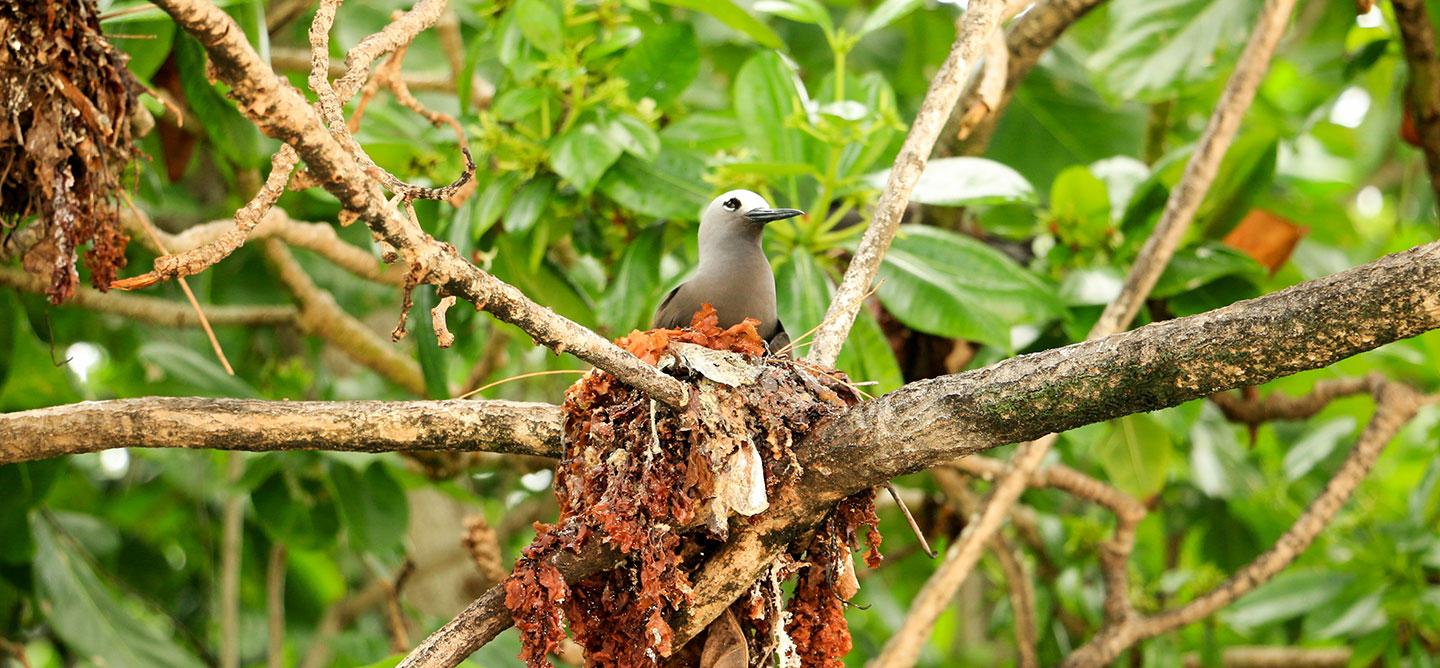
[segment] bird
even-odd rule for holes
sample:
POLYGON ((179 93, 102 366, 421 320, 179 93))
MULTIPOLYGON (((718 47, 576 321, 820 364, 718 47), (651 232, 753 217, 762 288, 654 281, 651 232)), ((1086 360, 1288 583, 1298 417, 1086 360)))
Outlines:
POLYGON ((757 332, 772 351, 782 350, 790 341, 778 317, 774 274, 761 245, 763 230, 768 223, 804 215, 800 209, 772 208, 762 196, 749 190, 731 190, 715 198, 702 213, 698 235, 699 263, 692 277, 672 290, 659 305, 652 321, 652 328, 680 328, 690 325, 695 313, 707 302, 715 309, 720 327, 728 327, 739 323, 748 317, 758 320, 757 332))

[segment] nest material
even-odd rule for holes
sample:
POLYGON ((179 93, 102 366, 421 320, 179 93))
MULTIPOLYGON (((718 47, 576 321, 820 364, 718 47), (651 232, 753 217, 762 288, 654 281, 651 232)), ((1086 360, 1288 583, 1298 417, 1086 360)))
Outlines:
MULTIPOLYGON (((691 385, 694 398, 688 411, 672 411, 601 371, 593 372, 569 389, 563 408, 565 450, 554 485, 561 512, 557 525, 541 525, 507 584, 507 601, 523 637, 522 659, 531 667, 547 666, 546 656, 565 638, 562 621, 566 619, 590 666, 622 667, 676 665, 669 617, 690 603, 692 578, 708 553, 725 539, 730 514, 753 515, 763 511, 778 488, 800 475, 792 446, 825 417, 844 411, 859 398, 840 372, 816 373, 793 361, 761 357, 765 349, 752 320, 723 330, 707 307, 688 329, 635 332, 617 343, 691 385), (569 585, 547 559, 560 550, 577 550, 591 539, 607 542, 626 557, 620 566, 569 585)), ((760 665, 778 651, 789 665, 836 667, 851 645, 843 614, 845 601, 856 592, 850 555, 859 525, 871 525, 872 563, 879 561, 872 493, 866 492, 842 502, 804 544, 791 546, 787 559, 767 573, 731 610, 744 631, 749 665, 760 665), (780 583, 797 573, 800 578, 784 625, 780 583)))
POLYGON ((138 85, 124 65, 126 57, 104 40, 94 0, 24 0, 0 3, 0 117, 0 219, 9 235, 21 221, 34 216, 38 233, 24 260, 26 270, 48 280, 47 296, 53 304, 72 296, 78 281, 75 263, 78 248, 91 244, 84 257, 94 286, 105 290, 125 263, 126 235, 120 230, 115 192, 125 170, 135 156, 129 123, 138 85))

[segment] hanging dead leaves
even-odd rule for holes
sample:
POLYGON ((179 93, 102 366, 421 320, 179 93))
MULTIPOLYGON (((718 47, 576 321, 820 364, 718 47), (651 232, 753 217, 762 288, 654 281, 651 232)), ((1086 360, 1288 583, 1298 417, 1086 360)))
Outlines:
POLYGON ((79 247, 91 244, 84 257, 94 286, 105 290, 124 263, 125 235, 121 232, 114 193, 134 155, 130 126, 136 83, 124 66, 124 56, 104 40, 93 0, 55 0, 48 2, 0 2, 0 134, 0 219, 6 235, 15 233, 22 222, 33 217, 33 242, 24 258, 25 270, 48 280, 47 296, 56 304, 72 295, 79 280, 74 264, 79 247))
POLYGON ((677 652, 669 619, 691 600, 691 583, 706 554, 721 546, 734 513, 742 518, 763 512, 780 487, 794 481, 800 472, 793 447, 824 418, 844 411, 859 398, 840 372, 819 373, 790 360, 762 356, 765 349, 752 320, 723 330, 708 305, 687 329, 635 332, 616 343, 692 386, 692 402, 686 411, 672 411, 597 369, 569 389, 563 409, 565 449, 554 485, 561 511, 556 525, 541 525, 507 584, 507 604, 524 639, 522 657, 529 667, 549 666, 545 657, 564 639, 563 620, 586 653, 588 666, 619 667, 697 664, 701 647, 719 646, 725 661, 703 656, 707 665, 759 666, 779 655, 782 666, 835 667, 851 646, 843 608, 856 589, 851 553, 859 526, 870 525, 871 563, 878 563, 873 494, 868 492, 843 501, 811 536, 796 544, 713 628, 727 637, 708 643, 698 639, 677 652), (625 555, 621 565, 569 585, 547 559, 598 539, 625 555), (800 576, 787 609, 783 609, 782 581, 800 576))

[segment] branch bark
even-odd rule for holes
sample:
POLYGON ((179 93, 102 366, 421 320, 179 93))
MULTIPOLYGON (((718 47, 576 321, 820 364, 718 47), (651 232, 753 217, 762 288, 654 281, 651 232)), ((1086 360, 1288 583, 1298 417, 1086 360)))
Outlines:
POLYGON ((552 405, 504 401, 408 401, 306 402, 158 397, 90 402, 0 414, 0 465, 121 447, 208 448, 259 452, 296 449, 371 452, 423 450, 480 451, 553 457, 559 455, 560 423, 558 410, 552 405))
POLYGON ((865 297, 879 270, 880 263, 898 229, 902 215, 939 135, 951 113, 967 76, 984 50, 989 36, 997 27, 1006 4, 1003 0, 972 0, 967 7, 960 31, 946 59, 932 81, 888 176, 885 188, 876 204, 872 219, 847 269, 844 277, 821 323, 815 332, 807 360, 826 366, 833 366, 865 297))
POLYGON ((1425 0, 1393 0, 1395 15, 1410 72, 1408 95, 1414 122, 1426 159, 1437 208, 1440 208, 1440 59, 1437 55, 1437 38, 1435 28, 1427 11, 1425 0))
MULTIPOLYGON (((521 328, 540 344, 572 354, 612 374, 672 407, 685 406, 687 393, 682 383, 627 353, 595 333, 531 301, 517 289, 502 282, 459 256, 454 248, 429 236, 386 200, 378 186, 369 179, 354 156, 335 140, 304 96, 280 78, 259 57, 230 16, 206 0, 156 0, 179 25, 204 45, 218 79, 229 85, 240 110, 266 134, 293 146, 317 181, 368 226, 376 237, 390 246, 418 280, 462 298, 521 328)), ((335 85, 342 99, 348 99, 352 81, 362 81, 372 59, 404 42, 388 31, 360 42, 346 58, 351 71, 335 85)), ((410 20, 413 11, 391 26, 410 20)))
MULTIPOLYGON (((61 304, 65 308, 81 308, 101 313, 109 313, 146 323, 169 327, 200 327, 200 317, 189 305, 165 299, 112 292, 107 294, 85 286, 78 286, 72 298, 61 304)), ((211 324, 217 326, 269 326, 295 324, 298 311, 290 306, 257 305, 253 306, 211 306, 206 307, 205 314, 211 324)), ((47 287, 44 281, 21 270, 9 267, 0 267, 0 284, 30 293, 44 295, 47 287)))

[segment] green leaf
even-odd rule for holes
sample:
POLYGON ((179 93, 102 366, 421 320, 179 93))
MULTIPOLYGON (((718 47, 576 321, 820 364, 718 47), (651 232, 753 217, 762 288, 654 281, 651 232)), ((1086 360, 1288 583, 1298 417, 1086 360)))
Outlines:
POLYGON ((923 0, 885 0, 873 10, 866 18, 858 32, 856 37, 862 37, 887 26, 909 14, 923 4, 923 0))
POLYGON ((751 15, 731 0, 657 0, 663 4, 698 11, 709 15, 724 24, 767 48, 780 49, 785 46, 777 34, 763 22, 751 15))
POLYGON ((206 72, 206 57, 200 44, 187 34, 180 34, 177 39, 174 51, 182 90, 190 108, 200 122, 199 124, 216 150, 227 159, 241 167, 259 167, 268 155, 263 150, 262 138, 256 126, 240 114, 232 102, 210 84, 206 72))
POLYGON ((495 256, 490 269, 495 276, 521 290, 524 294, 554 310, 561 315, 592 329, 596 326, 594 308, 588 297, 562 272, 558 271, 550 261, 544 259, 533 269, 527 260, 528 249, 525 239, 519 235, 507 234, 496 239, 495 256))
POLYGON ((520 176, 512 171, 497 175, 489 184, 481 194, 473 209, 473 218, 469 229, 473 240, 478 240, 495 223, 508 208, 520 182, 520 176))
POLYGON ((747 60, 735 77, 734 90, 734 108, 737 120, 746 137, 745 147, 764 161, 788 163, 807 163, 802 134, 797 128, 786 128, 785 120, 799 107, 803 94, 795 69, 778 54, 773 52, 762 52, 747 60))
POLYGON ((19 325, 20 319, 24 317, 23 307, 15 297, 13 292, 7 290, 0 294, 0 389, 4 388, 11 369, 11 360, 14 352, 16 341, 16 329, 19 325))
POLYGON ((0 564, 25 564, 34 562, 35 549, 30 522, 30 509, 43 502, 59 473, 69 467, 60 460, 50 460, 0 466, 0 490, 5 490, 6 502, 0 505, 0 536, 7 538, 0 541, 0 564))
POLYGON ((833 24, 828 11, 825 7, 815 0, 759 0, 753 4, 755 11, 777 15, 798 22, 818 25, 827 33, 833 32, 833 24))
POLYGON ((129 668, 199 667, 205 665, 174 641, 175 633, 157 612, 150 610, 140 599, 119 592, 104 582, 78 546, 63 539, 48 519, 38 518, 32 524, 37 554, 34 564, 40 599, 44 602, 47 624, 75 655, 85 664, 129 668))
POLYGON ((1303 571, 1287 570, 1232 604, 1221 616, 1226 623, 1243 630, 1298 617, 1333 600, 1349 584, 1350 576, 1332 571, 1303 571))
POLYGON ((440 348, 433 330, 432 310, 437 304, 433 287, 423 286, 417 290, 414 309, 416 323, 414 333, 417 338, 419 360, 427 396, 432 399, 445 399, 451 397, 447 379, 447 366, 448 358, 444 350, 440 348))
MULTIPOLYGON (((1034 187, 1020 174, 1004 164, 983 158, 958 157, 932 160, 928 162, 910 198, 915 203, 940 206, 970 206, 1035 201, 1034 187)), ((877 189, 883 189, 889 176, 889 169, 867 176, 868 183, 877 189)))
POLYGON ((264 518, 260 525, 273 540, 301 549, 320 549, 333 544, 340 527, 339 515, 330 491, 324 483, 313 477, 282 469, 272 474, 251 493, 250 498, 258 517, 264 518))
POLYGON ((1283 468, 1287 480, 1294 481, 1302 477, 1332 453, 1341 441, 1349 437, 1356 429, 1356 420, 1351 417, 1340 417, 1307 428, 1304 437, 1300 439, 1287 451, 1283 461, 1283 468))
POLYGON ((206 396, 255 398, 259 396, 257 391, 244 380, 226 373, 214 359, 207 347, 204 353, 167 341, 151 341, 141 345, 137 354, 141 359, 160 368, 173 379, 206 396))
POLYGON ((510 203, 505 216, 504 225, 507 232, 518 234, 531 229, 550 204, 550 197, 555 187, 555 181, 552 177, 540 176, 524 184, 514 196, 510 203))
POLYGON ((109 35, 146 36, 139 39, 112 39, 111 43, 118 47, 130 57, 125 66, 140 80, 149 81, 171 53, 176 26, 168 15, 144 13, 119 17, 102 22, 102 30, 109 35))
POLYGON ((1103 48, 1093 54, 1088 63, 1090 70, 1100 75, 1098 84, 1116 98, 1156 101, 1173 98, 1192 85, 1213 77, 1219 71, 1216 54, 1224 48, 1241 44, 1249 23, 1259 5, 1249 0, 1116 0, 1109 6, 1110 30, 1103 48))
POLYGON ((403 541, 409 518, 409 506, 402 486, 392 475, 386 465, 379 461, 372 461, 362 474, 347 464, 331 461, 329 465, 329 477, 339 504, 341 518, 352 543, 363 551, 382 556, 392 556, 403 550, 403 541))
POLYGON ((492 106, 492 110, 498 120, 509 121, 517 121, 539 110, 549 93, 539 88, 523 87, 525 88, 513 88, 502 93, 495 98, 492 106))
POLYGON ((901 230, 881 266, 879 296, 886 309, 910 328, 940 336, 982 342, 1007 351, 1011 346, 1011 327, 1019 325, 1038 325, 1061 315, 1063 308, 1053 288, 998 251, 976 240, 938 228, 907 224, 901 230))
POLYGON ((508 12, 514 18, 517 28, 529 43, 547 54, 556 54, 564 49, 564 40, 562 19, 549 2, 545 0, 518 0, 508 12))
POLYGON ((628 92, 632 100, 637 101, 647 98, 654 100, 657 106, 664 107, 677 98, 695 78, 699 70, 700 55, 693 29, 688 22, 661 23, 649 29, 639 43, 625 53, 616 69, 616 74, 628 82, 628 92))
POLYGON ((623 151, 622 147, 613 141, 594 123, 584 123, 558 136, 551 142, 549 162, 554 171, 567 180, 583 195, 591 193, 603 175, 619 158, 623 151))
POLYGON ((665 142, 697 150, 706 153, 732 149, 744 144, 745 134, 735 116, 727 113, 698 112, 684 117, 665 127, 661 132, 661 136, 665 142))
POLYGON ((1154 418, 1146 414, 1134 414, 1111 422, 1108 436, 1097 444, 1096 455, 1110 482, 1120 489, 1140 499, 1147 499, 1160 491, 1167 480, 1173 456, 1173 444, 1169 431, 1154 418))
POLYGON ((647 325, 652 315, 652 309, 656 306, 660 283, 660 264, 662 256, 663 225, 653 225, 640 233, 626 246, 612 280, 600 305, 605 321, 613 326, 612 333, 618 335, 647 325))
POLYGON ((1058 236, 1068 244, 1091 247, 1103 244, 1110 229, 1111 205, 1106 184, 1085 166, 1073 166, 1062 171, 1052 184, 1050 196, 1050 211, 1058 236))
POLYGON ((607 119, 604 124, 605 135, 610 141, 618 145, 626 152, 642 160, 654 160, 660 152, 660 138, 646 122, 628 114, 618 114, 607 119))
POLYGON ((1222 499, 1233 498, 1246 492, 1247 478, 1254 474, 1235 435, 1235 427, 1214 410, 1207 408, 1206 414, 1189 429, 1191 445, 1190 460, 1192 480, 1199 489, 1209 496, 1222 499))
POLYGON ((1365 583, 1360 586, 1349 587, 1347 593, 1352 596, 1316 608, 1305 620, 1305 636, 1322 639, 1355 637, 1385 626, 1389 620, 1383 606, 1388 587, 1382 584, 1377 591, 1372 583, 1365 583))
POLYGON ((1236 276, 1256 282, 1262 281, 1265 275, 1265 269, 1244 253, 1218 243, 1210 242, 1178 250, 1150 293, 1153 298, 1165 298, 1194 289, 1226 276, 1236 276))
POLYGON ((704 162, 690 152, 665 149, 652 163, 630 156, 622 156, 613 168, 606 173, 598 187, 606 196, 630 210, 653 217, 680 220, 696 220, 710 193, 703 184, 704 162))
MULTIPOLYGON (((810 339, 802 341, 798 339, 822 320, 832 298, 833 286, 814 256, 806 249, 796 247, 776 269, 778 311, 782 322, 795 343, 797 351, 804 351, 810 339)), ((837 366, 858 382, 875 381, 877 385, 865 391, 874 393, 883 393, 894 389, 902 383, 899 367, 879 326, 866 309, 862 308, 837 360, 837 366)))

